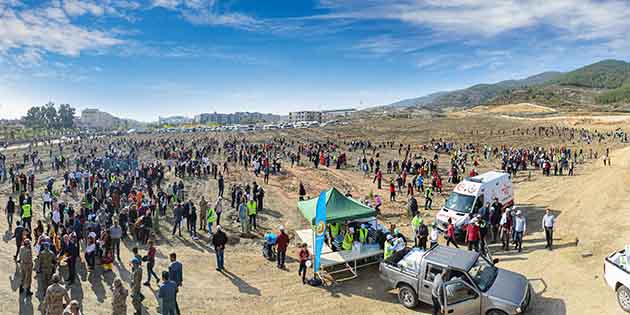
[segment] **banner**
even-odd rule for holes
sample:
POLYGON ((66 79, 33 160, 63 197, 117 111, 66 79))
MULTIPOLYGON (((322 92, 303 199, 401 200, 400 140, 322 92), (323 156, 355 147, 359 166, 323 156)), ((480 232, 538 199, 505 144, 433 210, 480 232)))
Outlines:
POLYGON ((314 272, 318 272, 320 265, 320 259, 322 248, 324 244, 326 229, 326 191, 320 193, 317 204, 316 210, 314 230, 315 237, 314 242, 314 272))

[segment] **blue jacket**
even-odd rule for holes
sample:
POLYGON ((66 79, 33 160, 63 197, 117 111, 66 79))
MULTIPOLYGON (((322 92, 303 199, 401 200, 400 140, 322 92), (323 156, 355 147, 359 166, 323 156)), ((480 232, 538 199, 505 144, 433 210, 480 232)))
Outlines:
POLYGON ((176 307, 177 284, 171 280, 169 280, 161 285, 158 293, 158 297, 162 299, 162 307, 161 314, 172 314, 167 311, 175 311, 176 307))
POLYGON ((169 274, 169 280, 173 281, 177 286, 180 286, 183 280, 183 267, 181 263, 177 261, 170 263, 168 270, 169 274))

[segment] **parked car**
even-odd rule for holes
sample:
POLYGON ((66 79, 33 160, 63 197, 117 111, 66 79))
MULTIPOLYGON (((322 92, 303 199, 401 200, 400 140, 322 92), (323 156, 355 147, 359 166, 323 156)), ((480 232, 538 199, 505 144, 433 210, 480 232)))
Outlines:
POLYGON ((630 257, 626 257, 626 249, 616 251, 607 256, 604 261, 604 279, 608 286, 615 290, 619 306, 626 312, 630 313, 630 257))
POLYGON ((399 302, 408 308, 414 308, 420 303, 432 304, 433 279, 444 270, 448 271, 449 277, 444 281, 441 300, 445 310, 445 314, 460 315, 512 315, 525 313, 531 304, 533 299, 532 289, 527 279, 521 275, 495 266, 498 260, 492 262, 477 252, 438 245, 424 252, 413 252, 409 249, 398 252, 382 262, 379 267, 381 277, 386 283, 389 288, 397 288, 399 302), (409 257, 413 257, 411 262, 407 261, 409 257), (398 264, 404 260, 406 264, 398 264))

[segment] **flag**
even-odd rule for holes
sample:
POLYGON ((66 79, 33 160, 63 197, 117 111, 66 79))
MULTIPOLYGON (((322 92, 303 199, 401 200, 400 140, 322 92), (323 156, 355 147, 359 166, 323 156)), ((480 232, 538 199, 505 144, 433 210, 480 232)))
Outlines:
POLYGON ((314 242, 314 272, 318 272, 320 265, 320 259, 321 253, 325 238, 326 226, 326 191, 320 193, 317 204, 316 210, 314 230, 315 237, 314 242))

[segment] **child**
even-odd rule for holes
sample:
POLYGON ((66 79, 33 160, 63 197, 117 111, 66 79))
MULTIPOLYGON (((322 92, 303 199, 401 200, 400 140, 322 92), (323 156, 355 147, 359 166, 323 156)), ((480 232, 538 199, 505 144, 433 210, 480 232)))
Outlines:
POLYGON ((298 274, 301 275, 303 284, 306 284, 307 261, 310 261, 310 254, 307 248, 307 244, 303 243, 300 247, 301 248, 299 252, 299 263, 300 263, 299 267, 298 274))

